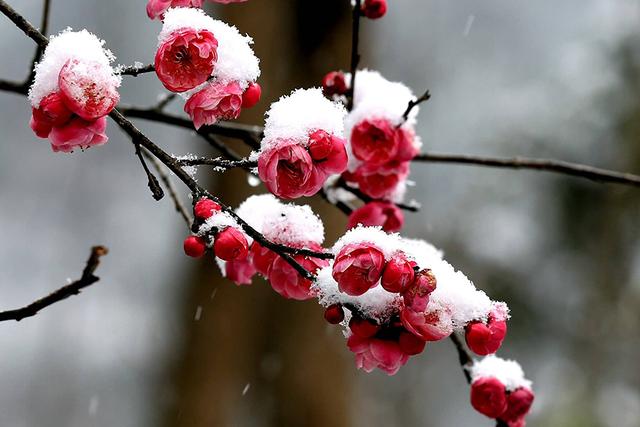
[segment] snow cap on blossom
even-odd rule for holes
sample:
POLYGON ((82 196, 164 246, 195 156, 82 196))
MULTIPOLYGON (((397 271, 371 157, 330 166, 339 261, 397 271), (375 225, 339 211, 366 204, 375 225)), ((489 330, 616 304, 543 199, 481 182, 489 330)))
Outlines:
POLYGON ((310 196, 318 192, 328 177, 332 174, 342 173, 347 167, 347 155, 343 136, 345 109, 342 105, 335 103, 324 98, 320 89, 300 89, 272 104, 267 114, 263 139, 259 151, 252 154, 251 158, 258 161, 258 171, 261 179, 272 193, 282 198, 291 199, 303 196, 310 196))
POLYGON ((494 355, 490 355, 474 363, 470 371, 472 382, 482 378, 493 377, 499 380, 505 387, 507 391, 513 391, 519 388, 526 388, 531 389, 532 383, 525 376, 523 369, 517 361, 503 359, 494 355))
MULTIPOLYGON (((388 263, 397 253, 402 253, 407 260, 415 262, 419 270, 428 269, 437 281, 437 288, 430 293, 428 305, 423 313, 415 313, 415 315, 422 318, 441 313, 442 330, 450 333, 456 330, 461 330, 469 323, 476 320, 486 321, 495 304, 490 299, 483 291, 476 289, 472 282, 461 272, 456 270, 442 258, 442 253, 430 244, 424 241, 403 238, 396 234, 387 234, 379 228, 361 226, 347 232, 332 248, 333 254, 338 254, 344 247, 356 243, 369 242, 381 250, 388 263)), ((360 313, 367 318, 382 323, 388 322, 390 318, 405 310, 402 294, 389 292, 381 286, 374 286, 360 296, 349 295, 341 291, 332 274, 333 260, 329 266, 318 272, 318 279, 314 288, 321 304, 326 307, 335 304, 340 304, 354 307, 360 313)))
POLYGON ((106 124, 105 116, 111 112, 119 100, 117 89, 121 82, 121 77, 116 74, 111 66, 115 58, 111 52, 104 48, 104 42, 85 30, 75 32, 70 29, 66 29, 58 35, 51 38, 41 60, 35 67, 35 78, 28 95, 33 108, 30 126, 38 136, 44 138, 49 137, 54 151, 70 152, 75 149, 104 144, 108 139, 105 134, 106 124))
MULTIPOLYGON (((227 85, 235 81, 243 92, 251 83, 256 81, 260 74, 259 61, 251 47, 253 41, 250 37, 242 35, 235 27, 218 20, 212 18, 199 9, 179 7, 170 9, 166 12, 162 30, 158 37, 158 53, 156 59, 156 66, 160 65, 159 76, 165 85, 171 90, 178 92, 195 91, 203 89, 202 84, 211 77, 219 85, 227 85), (199 52, 193 51, 199 58, 192 59, 197 66, 192 69, 187 73, 163 56, 163 52, 171 52, 171 48, 176 41, 176 36, 189 35, 189 39, 179 40, 176 45, 178 49, 197 42, 199 52)), ((184 95, 190 96, 194 92, 190 92, 184 95)))

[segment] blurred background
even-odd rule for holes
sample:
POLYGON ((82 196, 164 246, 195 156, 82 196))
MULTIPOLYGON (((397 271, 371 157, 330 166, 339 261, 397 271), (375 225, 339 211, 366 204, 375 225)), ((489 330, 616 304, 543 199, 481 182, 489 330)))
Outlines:
MULTIPOLYGON (((157 203, 151 198, 133 148, 112 122, 107 146, 69 155, 55 154, 27 128, 30 110, 26 99, 5 93, 0 94, 0 310, 21 306, 77 277, 93 244, 105 244, 111 250, 97 273, 103 279, 80 296, 52 306, 34 318, 0 324, 0 425, 13 427, 369 426, 492 426, 469 406, 468 390, 449 340, 431 345, 394 376, 357 371, 338 327, 328 327, 317 304, 282 300, 262 281, 240 288, 220 278, 212 259, 195 261, 182 255, 181 243, 187 230, 168 199, 157 203)), ((452 165, 414 164, 409 195, 424 205, 420 213, 407 215, 405 234, 427 239, 444 250, 448 259, 495 299, 509 302, 513 317, 500 356, 520 360, 538 395, 528 426, 640 427, 640 226, 640 190, 527 171, 504 171, 452 165)), ((493 155, 550 157, 640 173, 640 3, 636 0, 445 1, 391 0, 387 18, 363 22, 363 66, 379 69, 388 79, 406 82, 418 94, 428 87, 434 96, 420 112, 419 129, 427 150, 493 155)), ((268 104, 294 88, 318 85, 325 71, 348 67, 350 27, 349 0, 251 0, 245 4, 211 8, 210 12, 253 36, 262 67, 263 101, 239 120, 259 124, 268 104)), ((51 31, 86 28, 105 39, 122 64, 152 62, 160 23, 147 20, 144 0, 53 0, 51 31)), ((35 46, 4 18, 0 16, 0 77, 21 80, 25 75, 35 46)), ((141 121, 139 127, 170 153, 207 153, 208 148, 190 132, 141 121)), ((243 172, 216 177, 204 172, 199 179, 235 206, 249 193, 265 189, 250 187, 243 172)), ((163 90, 153 75, 124 79, 121 102, 143 106, 153 105, 163 90)), ((346 220, 321 201, 311 203, 325 218, 329 244, 342 233, 346 220)), ((34 23, 40 20, 41 0, 9 1, 34 23)))

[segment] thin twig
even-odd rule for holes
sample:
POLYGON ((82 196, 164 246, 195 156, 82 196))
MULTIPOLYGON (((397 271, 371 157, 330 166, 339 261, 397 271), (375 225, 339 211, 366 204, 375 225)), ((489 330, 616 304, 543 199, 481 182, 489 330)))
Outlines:
POLYGON ((418 98, 414 100, 409 101, 408 105, 404 113, 403 113, 401 122, 395 127, 400 128, 408 119, 411 112, 415 107, 424 102, 425 102, 431 98, 431 95, 428 89, 425 93, 418 98))
POLYGON ((350 88, 348 94, 348 102, 347 107, 348 111, 352 111, 354 104, 357 68, 360 62, 359 46, 359 42, 360 20, 362 15, 361 4, 361 0, 355 0, 352 13, 352 34, 351 57, 351 62, 350 66, 351 76, 350 88))
POLYGON ((473 359, 471 354, 464 345, 459 337, 456 332, 455 332, 450 335, 451 340, 454 344, 458 353, 459 361, 461 367, 466 380, 470 384, 471 382, 471 376, 470 369, 473 365, 473 359))
POLYGON ((0 90, 2 91, 14 93, 25 96, 28 94, 28 86, 26 86, 22 83, 15 82, 4 80, 0 80, 0 90))
MULTIPOLYGON (((372 202, 378 200, 366 194, 361 190, 350 185, 345 181, 341 177, 336 184, 340 188, 341 188, 351 193, 357 197, 361 200, 366 203, 372 202)), ((412 204, 396 203, 395 205, 400 209, 412 212, 419 212, 420 206, 416 204, 412 204)))
POLYGON ((5 321, 12 320, 19 321, 25 318, 34 316, 41 310, 60 301, 79 294, 81 290, 99 281, 99 277, 95 276, 94 273, 100 263, 100 258, 108 253, 107 247, 99 246, 94 246, 92 250, 91 254, 82 273, 81 278, 26 306, 21 308, 0 312, 0 321, 5 321))
POLYGON ((162 97, 162 98, 154 108, 153 106, 153 110, 158 112, 162 112, 171 102, 177 98, 177 94, 175 93, 170 93, 162 97))
POLYGON ((247 159, 233 160, 217 157, 219 158, 209 158, 200 157, 196 158, 191 158, 179 159, 179 164, 182 166, 191 166, 206 165, 221 169, 227 170, 235 168, 253 168, 257 167, 257 161, 247 159))
MULTIPOLYGON (((51 0, 44 0, 43 5, 42 19, 41 22, 40 31, 43 35, 47 36, 48 32, 50 11, 51 7, 51 0)), ((44 48, 39 45, 36 49, 36 51, 31 63, 31 67, 29 75, 24 84, 27 88, 35 78, 35 66, 40 60, 44 52, 44 48)))
POLYGON ((122 67, 118 72, 121 75, 127 75, 136 77, 141 74, 153 72, 156 70, 153 64, 148 65, 141 66, 135 65, 122 67))
POLYGON ((168 173, 164 169, 157 159, 150 154, 146 149, 142 149, 142 154, 151 164, 153 166, 168 192, 171 199, 173 200, 176 210, 184 220, 189 228, 193 220, 188 210, 181 201, 177 191, 168 173))
POLYGON ((141 148, 139 143, 134 138, 133 142, 135 146, 135 152, 140 162, 147 177, 148 181, 148 186, 152 193, 153 198, 157 201, 161 200, 164 196, 164 192, 157 179, 153 173, 149 169, 144 157, 143 157, 141 148))
POLYGON ((492 167, 515 169, 527 169, 554 172, 588 179, 599 182, 624 184, 634 186, 640 186, 640 176, 632 174, 603 169, 585 165, 558 160, 519 157, 509 158, 490 157, 460 154, 429 153, 425 153, 413 159, 414 162, 452 163, 492 167))

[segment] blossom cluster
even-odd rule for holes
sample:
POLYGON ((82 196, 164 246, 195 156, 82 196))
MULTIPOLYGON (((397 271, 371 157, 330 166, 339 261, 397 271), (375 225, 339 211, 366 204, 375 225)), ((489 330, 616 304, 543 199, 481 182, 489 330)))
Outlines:
POLYGON ((264 130, 264 137, 259 151, 252 154, 252 159, 257 159, 259 176, 269 190, 280 198, 289 199, 314 195, 320 190, 329 176, 341 173, 346 170, 348 158, 343 137, 345 110, 343 106, 324 98, 320 89, 300 89, 272 104, 268 112, 264 130))
POLYGON ((108 139, 105 133, 107 123, 106 117, 119 101, 118 87, 122 81, 110 65, 115 59, 112 53, 103 47, 104 43, 94 35, 85 30, 77 32, 67 29, 51 39, 40 62, 35 66, 35 78, 29 92, 29 97, 32 107, 31 128, 38 137, 49 139, 54 152, 71 152, 78 147, 82 149, 106 143, 108 139))
POLYGON ((341 323, 348 328, 348 347, 355 353, 357 366, 368 371, 378 368, 392 375, 412 356, 421 352, 426 342, 443 340, 457 330, 463 331, 473 325, 500 325, 487 334, 476 334, 469 340, 471 349, 481 355, 496 352, 505 336, 508 311, 506 304, 492 301, 483 291, 476 289, 463 273, 457 271, 442 258, 441 252, 425 241, 408 239, 395 234, 388 234, 378 228, 360 226, 347 232, 331 249, 336 259, 318 272, 318 278, 312 289, 328 312, 326 320, 341 323))
POLYGON ((531 382, 525 378, 522 369, 518 363, 514 361, 501 359, 495 356, 489 356, 478 362, 475 362, 471 370, 471 405, 479 412, 488 417, 502 421, 509 427, 525 427, 525 416, 528 414, 534 399, 534 394, 531 388, 531 382))
POLYGON ((260 74, 259 61, 251 47, 252 41, 250 37, 241 35, 236 28, 206 15, 201 9, 179 7, 167 10, 164 14, 163 28, 158 37, 158 46, 155 58, 155 71, 162 84, 171 92, 180 93, 187 100, 184 109, 193 121, 197 130, 204 125, 211 125, 220 120, 230 120, 238 118, 242 108, 250 108, 260 100, 261 88, 256 82, 260 74))
MULTIPOLYGON (((164 19, 165 12, 170 8, 181 7, 188 7, 199 8, 203 7, 205 0, 149 0, 146 7, 147 13, 150 19, 164 19)), ((239 3, 247 1, 248 0, 209 0, 209 1, 222 4, 239 3)))

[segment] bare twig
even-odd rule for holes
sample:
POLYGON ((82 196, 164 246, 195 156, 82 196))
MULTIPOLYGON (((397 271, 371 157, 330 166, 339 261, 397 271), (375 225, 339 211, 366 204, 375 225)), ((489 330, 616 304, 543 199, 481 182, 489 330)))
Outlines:
POLYGON ((28 87, 23 83, 14 82, 5 80, 0 80, 0 90, 2 91, 14 93, 25 96, 28 94, 28 87))
POLYGON ((143 157, 141 148, 139 143, 135 139, 133 140, 135 147, 135 152, 140 162, 147 177, 148 181, 148 186, 152 193, 153 198, 157 201, 161 200, 164 196, 164 192, 161 187, 157 179, 153 173, 149 169, 144 157, 143 157))
POLYGON ((150 64, 148 65, 140 66, 136 65, 128 66, 124 67, 119 70, 119 75, 127 75, 136 77, 141 74, 153 72, 155 71, 154 65, 150 64))
POLYGON ((171 199, 173 200, 176 210, 184 220, 189 228, 193 220, 188 209, 184 206, 172 181, 168 173, 164 169, 157 159, 150 154, 146 149, 142 149, 142 154, 151 164, 153 166, 168 192, 171 199))
POLYGON ((242 168, 244 169, 257 167, 257 161, 253 161, 248 159, 232 160, 224 158, 209 158, 200 157, 194 158, 179 159, 179 164, 182 166, 189 166, 206 165, 225 170, 236 168, 242 168))
POLYGON ((473 365, 473 359, 470 353, 464 345, 459 337, 456 332, 455 332, 450 335, 451 340, 454 344, 458 353, 459 361, 461 367, 463 371, 465 378, 470 385, 471 382, 471 376, 470 369, 473 365))
POLYGON ((640 186, 640 176, 632 174, 603 169, 580 164, 551 159, 523 158, 525 157, 506 158, 490 157, 461 154, 424 153, 413 160, 415 162, 453 163, 491 167, 518 169, 527 169, 543 171, 549 171, 588 179, 599 182, 624 184, 634 186, 640 186))
POLYGON ((424 102, 425 102, 431 98, 431 95, 428 89, 425 93, 418 98, 414 100, 409 101, 408 105, 405 111, 402 116, 402 121, 395 127, 400 128, 408 119, 411 112, 415 107, 424 102))
MULTIPOLYGON (((351 186, 341 178, 336 182, 338 187, 350 192, 364 202, 367 203, 377 200, 363 192, 359 189, 351 186)), ((397 203, 396 206, 401 209, 412 212, 418 212, 421 206, 413 204, 409 204, 397 203)))
POLYGON ((94 273, 100 263, 100 258, 108 253, 107 247, 99 246, 94 246, 92 250, 91 254, 82 273, 81 278, 22 308, 0 312, 0 321, 7 321, 12 320, 19 321, 25 318, 34 316, 41 310, 49 306, 75 295, 79 294, 81 290, 99 281, 99 277, 95 276, 94 273))
POLYGON ((362 15, 361 4, 362 0, 355 0, 352 12, 352 34, 351 57, 351 62, 350 67, 351 77, 350 88, 348 94, 348 101, 347 108, 350 112, 353 108, 355 95, 357 69, 360 62, 359 46, 359 42, 360 20, 362 15))
MULTIPOLYGON (((49 20, 51 5, 51 0, 44 0, 43 5, 42 19, 41 21, 40 32, 46 37, 48 33, 49 20)), ((36 51, 31 63, 31 69, 29 75, 24 84, 27 88, 35 78, 35 66, 40 60, 44 52, 44 48, 39 45, 36 49, 36 51)))

